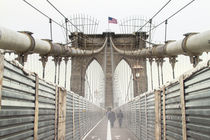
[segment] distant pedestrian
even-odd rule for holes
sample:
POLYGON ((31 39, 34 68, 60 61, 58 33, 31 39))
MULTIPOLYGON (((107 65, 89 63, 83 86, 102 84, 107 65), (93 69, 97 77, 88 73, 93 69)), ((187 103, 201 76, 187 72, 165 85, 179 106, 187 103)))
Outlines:
POLYGON ((111 111, 111 107, 108 107, 106 113, 107 119, 108 117, 108 115, 111 111))
POLYGON ((118 123, 119 121, 119 126, 121 129, 123 117, 123 114, 121 110, 120 109, 118 114, 117 112, 118 123))
POLYGON ((111 111, 108 113, 108 120, 110 121, 112 129, 114 127, 114 123, 116 119, 115 114, 115 112, 111 111))

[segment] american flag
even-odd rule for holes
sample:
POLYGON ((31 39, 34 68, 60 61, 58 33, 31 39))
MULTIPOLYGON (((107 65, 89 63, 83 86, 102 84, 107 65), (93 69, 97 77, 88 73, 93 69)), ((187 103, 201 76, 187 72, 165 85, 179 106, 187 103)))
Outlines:
POLYGON ((117 23, 117 19, 110 17, 108 17, 108 23, 118 24, 117 23))

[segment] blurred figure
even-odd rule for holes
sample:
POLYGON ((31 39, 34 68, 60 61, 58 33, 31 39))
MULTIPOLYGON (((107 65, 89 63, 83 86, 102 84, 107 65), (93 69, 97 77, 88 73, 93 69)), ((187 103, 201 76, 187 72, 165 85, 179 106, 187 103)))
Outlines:
POLYGON ((108 115, 111 111, 111 107, 108 107, 106 113, 107 119, 108 117, 108 115))
POLYGON ((114 123, 116 119, 115 114, 115 112, 111 111, 109 111, 108 114, 108 120, 110 121, 112 129, 114 127, 114 123))
POLYGON ((119 110, 119 113, 117 115, 118 120, 120 128, 121 128, 122 124, 123 116, 123 114, 121 110, 119 110))

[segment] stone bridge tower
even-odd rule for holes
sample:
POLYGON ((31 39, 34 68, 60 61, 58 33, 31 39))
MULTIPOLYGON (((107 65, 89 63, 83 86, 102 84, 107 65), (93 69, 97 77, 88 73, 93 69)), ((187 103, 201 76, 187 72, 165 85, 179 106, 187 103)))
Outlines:
POLYGON ((113 73, 120 61, 124 59, 128 64, 132 70, 134 87, 134 96, 136 96, 146 91, 147 91, 147 79, 146 58, 136 58, 132 56, 126 56, 116 51, 113 47, 111 41, 112 40, 116 47, 124 51, 129 50, 136 50, 140 49, 145 48, 146 44, 142 39, 146 39, 147 37, 146 33, 144 32, 132 34, 117 34, 108 32, 104 32, 106 33, 100 34, 85 35, 82 33, 74 33, 69 37, 73 42, 72 46, 77 47, 83 49, 93 50, 102 47, 107 38, 107 42, 103 50, 99 53, 95 54, 91 56, 72 56, 71 90, 80 95, 84 97, 85 87, 85 74, 88 67, 91 62, 95 59, 100 65, 105 75, 105 107, 112 106, 114 105, 113 100, 113 86, 112 79, 113 73), (87 36, 89 40, 84 40, 84 38, 79 36, 87 36))

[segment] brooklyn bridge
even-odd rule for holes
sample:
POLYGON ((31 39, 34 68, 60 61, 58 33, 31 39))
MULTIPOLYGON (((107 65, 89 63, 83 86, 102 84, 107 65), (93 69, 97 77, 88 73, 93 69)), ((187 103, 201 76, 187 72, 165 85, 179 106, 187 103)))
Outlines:
MULTIPOLYGON (((201 22, 205 29, 197 32, 182 32, 182 39, 170 40, 171 28, 170 23, 192 7, 204 5, 203 1, 190 0, 183 3, 178 8, 174 6, 177 2, 170 0, 164 2, 159 0, 156 6, 151 6, 152 0, 148 9, 158 6, 152 16, 145 13, 148 18, 141 16, 132 16, 122 19, 106 15, 106 25, 100 26, 99 20, 85 14, 74 14, 67 17, 63 11, 69 12, 65 7, 65 2, 45 1, 35 1, 25 0, 16 2, 3 0, 0 9, 0 49, 0 140, 7 140, 98 140, 210 140, 210 54, 210 35, 209 24, 206 28, 201 22), (14 4, 21 5, 23 9, 27 8, 35 13, 35 17, 31 16, 29 20, 15 12, 9 13, 10 9, 18 6, 14 4), (7 15, 12 15, 23 17, 25 23, 37 29, 31 31, 26 27, 19 26, 23 31, 13 27, 23 22, 18 20, 11 22, 14 17, 10 19, 7 15), (162 16, 163 20, 157 23, 158 18, 170 4, 174 5, 172 14, 162 16), (44 30, 46 33, 41 35, 46 39, 42 39, 34 34, 44 30), (155 41, 155 34, 162 37, 162 42, 155 41), (29 21, 37 18, 41 18, 35 23, 29 21), (119 31, 114 27, 119 26, 119 31), (56 14, 61 18, 57 19, 56 14), (42 23, 42 18, 46 20, 42 23)), ((184 31, 197 23, 187 23, 186 16, 184 23, 176 22, 184 31)), ((198 7, 191 16, 199 16, 207 14, 199 13, 198 7)), ((179 29, 173 29, 175 36, 181 36, 177 34, 179 29)), ((28 11, 23 10, 26 16, 28 11)), ((76 10, 76 2, 71 2, 75 5, 76 10)))

